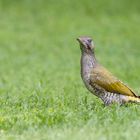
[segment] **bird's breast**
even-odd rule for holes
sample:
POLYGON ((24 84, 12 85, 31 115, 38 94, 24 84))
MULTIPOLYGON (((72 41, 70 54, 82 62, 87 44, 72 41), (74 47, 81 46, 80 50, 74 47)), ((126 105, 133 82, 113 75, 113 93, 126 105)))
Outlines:
POLYGON ((94 56, 93 55, 89 55, 85 53, 83 53, 81 59, 81 76, 85 85, 90 91, 93 90, 90 84, 90 80, 91 72, 94 68, 96 64, 96 60, 94 56))
POLYGON ((90 69, 83 69, 85 68, 81 69, 81 76, 84 83, 86 87, 90 90, 91 90, 90 79, 90 69))

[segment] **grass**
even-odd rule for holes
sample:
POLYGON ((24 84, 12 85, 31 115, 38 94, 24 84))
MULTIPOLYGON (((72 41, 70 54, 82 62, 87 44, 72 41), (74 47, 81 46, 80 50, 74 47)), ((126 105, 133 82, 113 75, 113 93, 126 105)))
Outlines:
POLYGON ((140 127, 140 106, 133 104, 122 106, 113 105, 110 107, 104 107, 101 101, 87 91, 82 82, 80 75, 80 50, 76 38, 82 35, 88 35, 93 37, 96 45, 96 55, 100 62, 105 66, 113 73, 129 85, 140 95, 140 78, 139 74, 140 68, 140 44, 139 40, 140 30, 140 18, 139 1, 135 0, 132 4, 131 0, 117 1, 106 0, 105 2, 96 0, 93 2, 92 0, 70 1, 61 0, 59 1, 42 0, 38 1, 28 0, 19 1, 1 0, 0 3, 0 75, 0 140, 28 140, 32 139, 39 140, 50 139, 48 140, 60 139, 75 140, 79 139, 84 140, 96 139, 103 140, 118 140, 131 139, 135 140, 139 139, 140 127))

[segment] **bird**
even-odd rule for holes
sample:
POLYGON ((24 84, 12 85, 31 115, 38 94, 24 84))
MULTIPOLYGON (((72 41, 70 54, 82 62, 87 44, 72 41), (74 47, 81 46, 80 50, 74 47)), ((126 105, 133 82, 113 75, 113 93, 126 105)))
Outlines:
POLYGON ((79 42, 81 51, 81 77, 87 89, 96 96, 103 101, 104 105, 107 106, 116 103, 120 105, 131 102, 132 103, 140 103, 140 96, 137 96, 134 91, 125 84, 120 80, 104 67, 99 63, 95 56, 95 44, 91 37, 81 36, 83 37, 78 37, 77 40, 79 42))

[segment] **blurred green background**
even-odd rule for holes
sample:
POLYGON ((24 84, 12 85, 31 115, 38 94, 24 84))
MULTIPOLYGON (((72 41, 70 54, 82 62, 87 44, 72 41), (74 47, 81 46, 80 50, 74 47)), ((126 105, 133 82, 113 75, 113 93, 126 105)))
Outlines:
POLYGON ((69 140, 76 139, 86 140, 93 139, 109 140, 139 139, 140 127, 140 106, 132 104, 120 107, 115 105, 111 107, 104 107, 101 101, 87 91, 84 86, 80 77, 80 51, 78 42, 76 40, 77 37, 85 35, 93 38, 96 45, 96 56, 102 64, 131 87, 140 95, 140 39, 140 0, 103 0, 77 0, 79 1, 71 0, 0 0, 0 140, 16 140, 31 139, 40 140, 47 139, 51 140, 58 139, 62 140, 65 139, 69 140))

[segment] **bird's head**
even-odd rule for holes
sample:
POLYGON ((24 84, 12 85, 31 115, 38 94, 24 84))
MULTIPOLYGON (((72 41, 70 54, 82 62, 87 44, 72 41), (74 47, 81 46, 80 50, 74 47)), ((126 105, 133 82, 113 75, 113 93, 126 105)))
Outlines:
POLYGON ((81 37, 77 38, 77 39, 80 44, 80 47, 82 52, 91 53, 94 51, 94 46, 95 48, 93 41, 90 37, 81 37))

